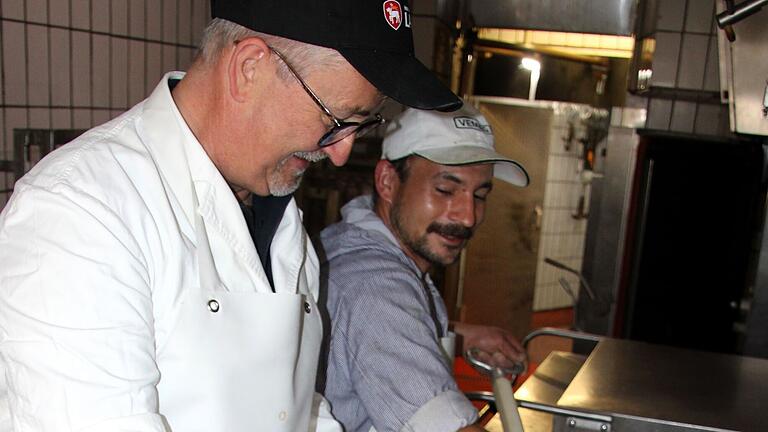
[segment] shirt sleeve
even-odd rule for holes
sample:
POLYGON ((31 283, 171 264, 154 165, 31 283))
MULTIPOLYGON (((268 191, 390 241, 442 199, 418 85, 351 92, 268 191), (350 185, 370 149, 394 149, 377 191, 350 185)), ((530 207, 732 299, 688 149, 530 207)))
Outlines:
POLYGON ((155 362, 150 274, 137 242, 115 213, 93 198, 68 186, 58 184, 48 190, 21 185, 0 219, 0 337, 0 347, 8 389, 8 400, 13 428, 16 432, 35 431, 167 431, 158 410, 157 382, 160 376, 155 362))
POLYGON ((2 362, 0 362, 0 432, 11 432, 12 430, 10 420, 10 413, 8 405, 7 388, 5 380, 5 375, 2 366, 2 362))
POLYGON ((434 323, 418 276, 411 270, 395 260, 371 260, 357 254, 353 264, 330 269, 329 290, 338 290, 343 293, 333 314, 334 337, 343 340, 344 353, 353 387, 375 428, 380 432, 404 430, 418 432, 454 431, 476 421, 477 411, 458 389, 449 365, 440 348, 434 323))

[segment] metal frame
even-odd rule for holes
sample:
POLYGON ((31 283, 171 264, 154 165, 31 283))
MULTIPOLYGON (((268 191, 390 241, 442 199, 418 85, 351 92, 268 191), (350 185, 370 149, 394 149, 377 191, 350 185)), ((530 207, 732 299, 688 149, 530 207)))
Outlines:
POLYGON ((552 327, 543 327, 533 331, 524 337, 522 343, 523 347, 527 349, 528 344, 535 338, 541 336, 554 336, 567 338, 577 340, 598 343, 606 337, 600 335, 583 332, 552 327))

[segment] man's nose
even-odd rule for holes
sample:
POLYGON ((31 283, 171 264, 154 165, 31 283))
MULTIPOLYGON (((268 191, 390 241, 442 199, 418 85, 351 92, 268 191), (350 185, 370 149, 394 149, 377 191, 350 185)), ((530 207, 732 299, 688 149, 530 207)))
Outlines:
POLYGON ((474 196, 471 194, 462 194, 460 198, 456 200, 455 204, 452 209, 452 219, 457 222, 468 228, 473 228, 477 221, 477 216, 476 212, 477 210, 474 196))
POLYGON ((332 163, 336 166, 342 166, 347 162, 355 139, 355 134, 353 133, 347 137, 324 148, 323 150, 328 156, 332 163))

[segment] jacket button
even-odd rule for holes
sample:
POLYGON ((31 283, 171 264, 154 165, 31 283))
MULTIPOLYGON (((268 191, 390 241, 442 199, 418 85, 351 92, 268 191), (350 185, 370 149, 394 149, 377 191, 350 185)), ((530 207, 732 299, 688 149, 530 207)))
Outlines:
POLYGON ((308 302, 304 302, 304 309, 307 314, 311 313, 311 306, 308 302))
POLYGON ((213 299, 208 301, 207 305, 209 310, 213 313, 219 312, 220 306, 217 300, 213 299))

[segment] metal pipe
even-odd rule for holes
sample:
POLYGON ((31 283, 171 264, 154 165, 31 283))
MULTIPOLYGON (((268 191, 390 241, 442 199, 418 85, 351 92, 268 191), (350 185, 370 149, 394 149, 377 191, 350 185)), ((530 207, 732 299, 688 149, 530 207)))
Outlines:
POLYGON ((572 273, 578 277, 588 296, 592 301, 596 301, 596 296, 594 292, 584 276, 579 271, 567 266, 564 264, 548 257, 544 257, 544 262, 562 270, 572 273))
POLYGON ((717 26, 722 29, 729 25, 734 24, 755 13, 761 10, 764 5, 768 3, 768 0, 746 0, 734 6, 733 11, 729 11, 727 10, 716 15, 717 26))
POLYGON ((518 405, 514 396, 511 382, 497 367, 492 374, 492 385, 496 403, 496 407, 502 422, 502 427, 504 432, 522 432, 524 431, 519 411, 518 405))
POLYGON ((497 412, 496 405, 496 400, 492 392, 484 391, 474 391, 472 392, 465 392, 464 395, 471 401, 483 401, 490 404, 493 404, 493 410, 497 412))

